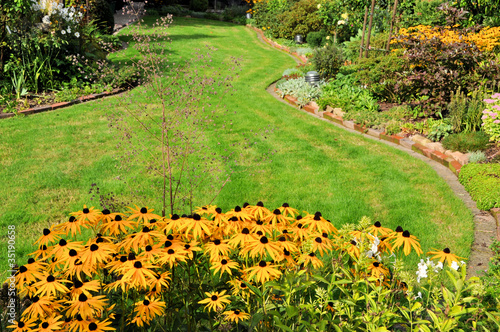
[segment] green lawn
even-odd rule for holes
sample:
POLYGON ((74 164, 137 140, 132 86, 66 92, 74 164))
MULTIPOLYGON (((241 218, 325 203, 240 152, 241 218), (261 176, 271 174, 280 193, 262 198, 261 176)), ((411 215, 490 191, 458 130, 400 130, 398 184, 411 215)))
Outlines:
MULTIPOLYGON (((268 85, 279 78, 283 70, 295 66, 294 60, 288 55, 272 48, 258 40, 256 33, 245 27, 219 22, 177 17, 169 30, 172 42, 167 45, 173 61, 187 61, 192 51, 206 44, 217 47, 213 61, 224 61, 233 56, 241 59, 241 71, 234 81, 235 91, 222 101, 230 111, 234 127, 233 132, 218 136, 208 134, 215 149, 231 149, 230 142, 239 141, 251 129, 262 134, 269 126, 275 129, 239 158, 235 172, 214 203, 227 210, 247 202, 254 204, 261 199, 267 207, 279 207, 283 203, 312 213, 319 211, 339 228, 342 224, 356 222, 365 215, 382 222, 384 226, 395 228, 400 225, 421 239, 423 250, 448 247, 459 256, 468 257, 473 239, 473 223, 472 214, 439 176, 423 162, 393 148, 345 131, 278 101, 264 90, 268 85), (252 157, 274 150, 271 163, 254 164, 252 157)), ((31 244, 40 236, 43 228, 67 219, 69 212, 80 210, 84 204, 99 207, 99 203, 88 194, 92 183, 96 183, 103 194, 111 192, 131 201, 129 184, 115 178, 119 175, 127 181, 138 172, 120 173, 115 160, 117 138, 109 128, 106 114, 110 108, 119 110, 118 97, 73 106, 65 109, 24 117, 0 120, 0 243, 6 249, 8 225, 16 225, 16 246, 18 263, 23 265, 32 249, 31 244)), ((147 199, 131 202, 160 210, 159 195, 150 191, 147 199)), ((208 190, 201 193, 198 205, 206 204, 212 193, 208 190)), ((129 50, 113 56, 116 61, 124 60, 134 52, 129 50)), ((2 250, 1 271, 6 271, 6 250, 2 250)), ((417 256, 408 261, 416 264, 417 256)), ((120 33, 126 39, 127 29, 120 33)))

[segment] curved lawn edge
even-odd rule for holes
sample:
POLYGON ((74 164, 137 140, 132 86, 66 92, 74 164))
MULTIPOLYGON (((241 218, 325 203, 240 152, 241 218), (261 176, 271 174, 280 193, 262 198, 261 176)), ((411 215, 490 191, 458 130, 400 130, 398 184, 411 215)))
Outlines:
POLYGON ((445 159, 441 158, 437 159, 436 151, 425 148, 414 148, 418 143, 410 144, 406 144, 402 137, 395 135, 387 135, 373 131, 369 131, 356 125, 351 121, 343 121, 341 117, 335 116, 325 112, 318 112, 318 107, 313 105, 307 105, 302 109, 297 106, 293 97, 286 95, 283 99, 276 94, 275 82, 269 86, 266 90, 277 99, 321 120, 329 122, 336 126, 352 133, 359 134, 367 138, 378 141, 405 152, 413 157, 421 160, 427 163, 449 186, 457 197, 460 198, 473 214, 474 218, 474 241, 471 248, 471 254, 468 261, 467 274, 470 277, 479 275, 487 269, 490 259, 493 255, 490 246, 494 241, 499 229, 498 224, 500 221, 500 209, 493 209, 490 211, 483 211, 478 209, 475 202, 458 179, 458 174, 462 166, 455 160, 449 162, 445 159))

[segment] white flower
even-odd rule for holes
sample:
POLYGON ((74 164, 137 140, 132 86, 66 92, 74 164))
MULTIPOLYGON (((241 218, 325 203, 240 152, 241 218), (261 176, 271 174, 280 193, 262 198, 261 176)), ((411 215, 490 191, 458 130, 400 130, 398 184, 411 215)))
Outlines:
POLYGON ((348 20, 348 15, 349 14, 345 13, 341 15, 341 18, 345 20, 348 20))
POLYGON ((453 261, 451 265, 451 268, 457 271, 459 267, 458 263, 455 261, 453 261))
POLYGON ((67 32, 69 35, 71 32, 71 31, 70 27, 68 27, 67 32))
POLYGON ((435 270, 437 273, 437 269, 443 269, 443 263, 442 262, 438 262, 436 266, 436 270, 435 270))
POLYGON ((51 23, 50 22, 50 17, 49 15, 45 15, 42 19, 42 23, 47 24, 51 23))
POLYGON ((415 296, 414 300, 415 298, 415 300, 419 298, 422 299, 422 293, 420 292, 419 291, 417 296, 415 296))
POLYGON ((74 34, 76 38, 79 38, 80 36, 79 32, 75 32, 75 34, 74 34))
POLYGON ((326 40, 329 40, 330 38, 330 36, 328 36, 327 35, 326 40))
POLYGON ((337 25, 344 25, 346 23, 345 20, 339 20, 337 23, 337 25))
POLYGON ((320 9, 321 8, 321 4, 318 4, 317 7, 317 9, 320 9))
POLYGON ((65 35, 67 33, 65 32, 67 31, 63 30, 62 29, 61 34, 65 35))
POLYGON ((421 261, 418 265, 418 269, 416 273, 417 275, 417 282, 421 283, 420 282, 420 280, 423 278, 427 278, 428 276, 427 272, 428 268, 428 266, 426 262, 425 263, 423 259, 421 259, 421 261))

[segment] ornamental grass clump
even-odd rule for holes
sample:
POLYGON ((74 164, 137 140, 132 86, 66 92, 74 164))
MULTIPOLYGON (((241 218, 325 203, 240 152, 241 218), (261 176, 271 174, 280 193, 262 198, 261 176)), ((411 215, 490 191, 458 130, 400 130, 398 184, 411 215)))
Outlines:
POLYGON ((248 330, 268 331, 305 329, 350 331, 371 330, 400 326, 426 330, 444 324, 450 327, 495 326, 497 313, 485 302, 480 301, 481 286, 477 278, 466 280, 464 263, 448 248, 429 252, 438 263, 422 260, 416 273, 404 269, 401 262, 402 254, 422 254, 418 238, 399 226, 395 231, 365 217, 356 225, 346 225, 339 230, 319 213, 302 213, 285 203, 280 208, 268 209, 260 202, 254 206, 247 203, 223 213, 220 207, 209 205, 197 208, 192 215, 171 215, 163 218, 147 207, 137 207, 121 212, 84 207, 81 211, 72 213, 67 222, 44 229, 28 262, 18 268, 15 276, 18 295, 22 300, 17 318, 9 321, 9 328, 15 331, 198 331, 217 328, 235 332, 241 327, 248 330), (454 288, 450 289, 428 280, 435 280, 445 264, 454 288), (92 231, 92 237, 84 241, 76 241, 83 228, 92 231))

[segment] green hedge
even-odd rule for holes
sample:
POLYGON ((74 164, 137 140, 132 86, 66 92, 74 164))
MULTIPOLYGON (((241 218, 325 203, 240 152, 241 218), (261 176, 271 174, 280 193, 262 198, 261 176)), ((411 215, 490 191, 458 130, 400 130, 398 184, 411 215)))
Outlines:
POLYGON ((495 207, 500 207, 500 164, 468 164, 463 166, 459 174, 459 180, 477 203, 477 207, 482 210, 489 210, 495 207))

